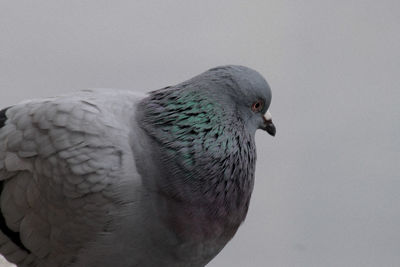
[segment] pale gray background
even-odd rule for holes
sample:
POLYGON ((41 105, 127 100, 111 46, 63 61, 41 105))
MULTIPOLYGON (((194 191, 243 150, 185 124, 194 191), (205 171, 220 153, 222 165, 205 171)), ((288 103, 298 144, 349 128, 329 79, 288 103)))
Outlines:
POLYGON ((273 89, 272 113, 278 129, 276 139, 262 133, 257 133, 258 161, 255 190, 247 220, 232 241, 209 266, 247 266, 400 266, 400 26, 400 0, 324 1, 319 0, 299 1, 143 1, 53 1, 0 1, 0 106, 4 107, 27 98, 50 96, 85 88, 110 87, 146 91, 177 83, 214 66, 233 63, 246 65, 257 69, 266 77, 273 89))

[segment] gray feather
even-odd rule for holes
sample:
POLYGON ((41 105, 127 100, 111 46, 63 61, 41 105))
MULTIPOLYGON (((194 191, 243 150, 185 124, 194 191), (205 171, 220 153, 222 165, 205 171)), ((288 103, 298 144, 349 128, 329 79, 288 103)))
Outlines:
POLYGON ((141 95, 125 91, 109 90, 90 90, 53 98, 25 101, 0 112, 0 181, 1 185, 0 252, 10 261, 20 266, 67 266, 71 267, 92 266, 204 266, 218 253, 233 236, 246 216, 253 187, 256 156, 254 133, 264 124, 263 115, 268 109, 271 99, 270 88, 262 76, 254 70, 240 66, 222 66, 208 71, 180 84, 141 95), (254 101, 262 101, 262 109, 255 111, 251 108, 254 101))

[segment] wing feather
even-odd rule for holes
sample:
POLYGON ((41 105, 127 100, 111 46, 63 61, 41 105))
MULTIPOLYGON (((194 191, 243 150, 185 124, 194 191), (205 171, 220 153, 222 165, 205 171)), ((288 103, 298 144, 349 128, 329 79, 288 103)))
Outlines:
POLYGON ((134 108, 127 95, 112 98, 115 94, 105 95, 88 92, 80 94, 48 99, 27 101, 0 112, 0 182, 2 186, 0 204, 4 226, 0 228, 0 252, 9 260, 22 266, 63 266, 71 262, 83 246, 103 231, 104 226, 111 218, 106 216, 120 201, 111 197, 112 186, 117 186, 124 173, 122 163, 133 161, 128 140, 130 114, 125 110, 134 108))

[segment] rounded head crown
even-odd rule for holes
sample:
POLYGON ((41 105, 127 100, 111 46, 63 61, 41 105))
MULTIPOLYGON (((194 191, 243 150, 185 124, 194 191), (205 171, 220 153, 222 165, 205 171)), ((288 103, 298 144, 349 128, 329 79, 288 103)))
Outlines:
POLYGON ((218 92, 221 93, 226 93, 234 98, 238 103, 247 104, 248 107, 258 99, 263 101, 263 114, 267 110, 271 102, 271 98, 272 96, 270 87, 262 75, 253 69, 244 66, 236 65, 227 65, 214 68, 211 69, 202 74, 213 81, 222 85, 222 89, 226 92, 218 92))

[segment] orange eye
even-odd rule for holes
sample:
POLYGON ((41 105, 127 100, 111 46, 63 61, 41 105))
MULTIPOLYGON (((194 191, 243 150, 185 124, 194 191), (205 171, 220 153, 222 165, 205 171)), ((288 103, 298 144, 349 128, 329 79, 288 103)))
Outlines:
POLYGON ((261 100, 259 100, 255 102, 251 105, 253 106, 251 107, 253 112, 259 112, 263 109, 264 105, 264 102, 261 100))

